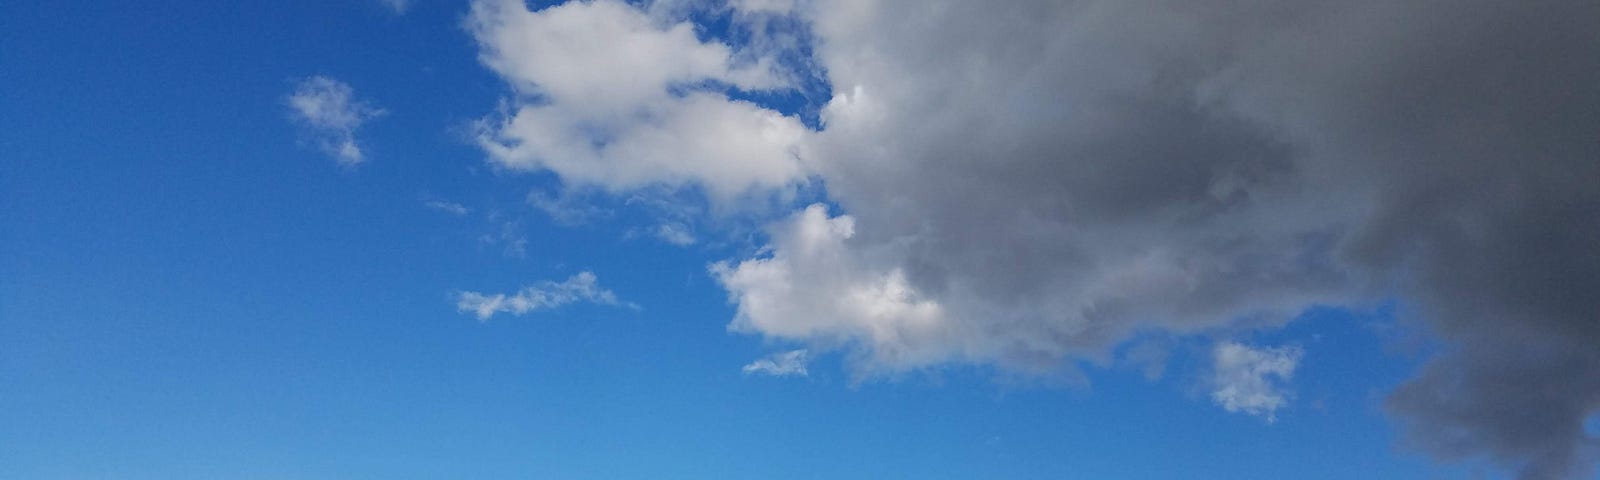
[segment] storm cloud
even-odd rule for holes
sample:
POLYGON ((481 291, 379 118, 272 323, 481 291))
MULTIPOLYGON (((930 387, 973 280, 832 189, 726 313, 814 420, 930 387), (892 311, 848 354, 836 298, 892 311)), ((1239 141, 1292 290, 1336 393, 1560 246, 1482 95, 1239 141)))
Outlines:
POLYGON ((518 89, 547 95, 517 107, 483 137, 495 160, 513 168, 547 168, 573 182, 621 190, 652 184, 700 185, 718 202, 748 191, 820 182, 837 208, 813 204, 772 223, 764 253, 712 266, 738 310, 730 329, 807 345, 811 352, 843 351, 862 377, 961 362, 1046 374, 1082 360, 1108 362, 1113 349, 1145 330, 1180 335, 1274 327, 1314 305, 1362 306, 1395 297, 1447 347, 1387 401, 1410 445, 1445 459, 1488 458, 1529 478, 1580 478, 1593 471, 1600 443, 1582 425, 1600 410, 1600 27, 1600 3, 1574 0, 1517 3, 1488 0, 1303 2, 1235 0, 1010 2, 817 0, 734 14, 735 23, 801 26, 815 73, 833 88, 816 130, 802 129, 800 120, 708 88, 681 92, 683 81, 711 78, 742 89, 794 88, 766 62, 685 33, 683 24, 606 0, 538 12, 481 1, 471 21, 490 65, 518 89), (688 59, 649 73, 650 63, 612 62, 583 79, 585 68, 539 72, 538 58, 561 62, 559 28, 535 35, 517 30, 564 16, 622 28, 638 39, 664 38, 688 59), (674 127, 672 139, 655 134, 662 118, 694 118, 707 111, 707 128, 674 127), (561 132, 600 130, 611 139, 549 143, 546 126, 561 132))

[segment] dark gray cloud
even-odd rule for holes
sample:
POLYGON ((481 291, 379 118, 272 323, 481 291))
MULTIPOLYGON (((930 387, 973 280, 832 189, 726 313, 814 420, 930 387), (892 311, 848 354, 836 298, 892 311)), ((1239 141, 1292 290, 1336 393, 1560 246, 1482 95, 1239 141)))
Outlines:
POLYGON ((1579 1, 1223 2, 814 2, 808 6, 836 96, 807 155, 851 220, 847 235, 806 214, 775 230, 774 255, 720 273, 742 308, 734 328, 805 341, 852 345, 865 366, 890 371, 946 361, 991 362, 1027 369, 1047 368, 1071 357, 1097 359, 1141 328, 1186 332, 1280 322, 1311 304, 1358 304, 1397 293, 1451 348, 1395 393, 1388 406, 1407 426, 1407 444, 1446 458, 1485 456, 1533 478, 1581 477, 1593 470, 1596 442, 1581 426, 1600 406, 1600 97, 1600 3, 1579 1), (801 318, 816 315, 856 318, 827 324, 801 318), (819 307, 841 297, 870 306, 819 307), (792 288, 818 282, 843 286, 792 288))
POLYGON ((1592 475, 1599 441, 1583 432, 1585 418, 1600 412, 1600 23, 1600 5, 1593 2, 1411 2, 1352 14, 1348 22, 1330 22, 1312 31, 1349 32, 1349 43, 1308 35, 1270 48, 1272 58, 1301 59, 1282 65, 1271 101, 1299 103, 1308 128, 1302 135, 1323 140, 1326 157, 1313 160, 1350 169, 1346 177, 1371 185, 1374 204, 1342 248, 1346 262, 1364 268, 1372 278, 1397 289, 1452 347, 1394 394, 1388 405, 1407 424, 1410 444, 1450 459, 1484 454, 1518 470, 1523 478, 1585 478, 1592 475))

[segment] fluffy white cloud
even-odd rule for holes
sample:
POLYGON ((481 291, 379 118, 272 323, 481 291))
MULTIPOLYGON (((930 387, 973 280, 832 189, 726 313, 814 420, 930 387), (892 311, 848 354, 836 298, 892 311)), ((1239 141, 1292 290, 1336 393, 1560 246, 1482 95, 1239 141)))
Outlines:
POLYGON ((750 363, 742 367, 742 372, 747 375, 756 374, 774 376, 808 376, 807 365, 809 361, 809 354, 807 349, 797 349, 789 351, 774 353, 750 363))
POLYGON ((855 235, 854 220, 849 216, 829 217, 825 206, 813 205, 786 221, 771 227, 771 256, 742 261, 736 264, 719 263, 710 267, 713 274, 727 288, 737 306, 737 317, 729 328, 735 331, 764 334, 785 339, 840 344, 860 343, 873 358, 865 367, 887 366, 908 368, 942 360, 948 346, 964 339, 949 327, 940 304, 923 299, 908 283, 903 271, 888 266, 878 267, 845 243, 855 235))
POLYGON ((328 77, 315 76, 302 80, 287 99, 293 118, 307 126, 321 149, 336 159, 341 165, 354 166, 365 161, 365 156, 355 137, 356 131, 369 120, 384 115, 386 111, 354 98, 353 90, 348 84, 328 77))
POLYGON ((481 45, 481 61, 502 76, 519 94, 502 118, 486 121, 478 141, 498 166, 518 170, 548 169, 572 184, 598 186, 614 191, 657 185, 704 187, 714 198, 726 201, 754 191, 782 188, 804 180, 807 174, 798 156, 799 143, 809 131, 796 119, 722 94, 718 84, 748 90, 771 89, 785 85, 768 61, 736 62, 728 45, 697 40, 691 23, 662 23, 639 8, 614 0, 572 2, 531 12, 518 0, 483 0, 475 2, 467 24, 481 45))
POLYGON ((595 274, 588 271, 583 271, 561 282, 545 281, 524 288, 512 294, 487 294, 470 291, 460 292, 457 297, 457 310, 463 313, 472 313, 481 321, 485 321, 498 313, 508 313, 519 316, 530 312, 554 308, 573 303, 584 302, 606 305, 634 307, 631 303, 621 302, 613 292, 601 287, 595 274))
POLYGON ((1275 422, 1277 410, 1287 406, 1292 396, 1286 385, 1291 379, 1303 355, 1303 350, 1297 347, 1254 348, 1234 342, 1222 342, 1213 347, 1210 399, 1229 412, 1239 412, 1263 417, 1269 422, 1275 422))

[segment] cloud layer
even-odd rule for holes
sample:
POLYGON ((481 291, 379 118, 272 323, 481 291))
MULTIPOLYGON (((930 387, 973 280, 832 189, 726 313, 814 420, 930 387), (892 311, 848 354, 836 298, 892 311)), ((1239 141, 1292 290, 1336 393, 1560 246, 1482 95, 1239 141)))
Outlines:
MULTIPOLYGON (((1363 305, 1397 295, 1449 348, 1390 398, 1389 407, 1407 427, 1408 443, 1444 458, 1488 457, 1530 478, 1580 478, 1592 470, 1599 441, 1581 427, 1600 405, 1600 167, 1600 32, 1600 4, 1574 0, 1519 4, 1492 0, 1307 2, 1110 0, 1012 2, 819 0, 799 2, 738 2, 731 22, 804 28, 803 34, 766 29, 774 38, 815 38, 811 45, 754 40, 738 47, 700 38, 668 9, 600 0, 529 11, 516 1, 477 1, 469 25, 482 46, 482 60, 517 92, 504 114, 486 125, 481 142, 495 164, 509 169, 550 169, 568 183, 619 192, 648 187, 702 188, 717 202, 820 178, 838 211, 816 204, 772 223, 763 253, 712 266, 738 310, 730 329, 847 354, 857 373, 868 376, 962 362, 1044 374, 1082 360, 1109 363, 1111 350, 1142 331, 1215 334, 1280 325, 1312 305, 1363 305), (818 130, 728 92, 795 87, 768 59, 804 55, 833 88, 818 130)), ((1280 388, 1298 362, 1300 351, 1260 350, 1224 342, 1213 353, 1222 407, 1269 416, 1290 401, 1280 388)))

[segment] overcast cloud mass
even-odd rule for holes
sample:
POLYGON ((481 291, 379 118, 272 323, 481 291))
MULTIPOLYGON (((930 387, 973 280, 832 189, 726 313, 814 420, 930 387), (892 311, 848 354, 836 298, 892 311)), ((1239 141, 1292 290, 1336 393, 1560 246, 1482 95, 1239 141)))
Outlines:
MULTIPOLYGON (((1495 0, 1298 2, 1250 1, 745 1, 719 6, 687 1, 634 5, 608 0, 570 3, 531 11, 517 0, 477 1, 465 24, 480 44, 481 61, 510 85, 510 98, 482 124, 479 140, 494 165, 513 170, 548 170, 569 184, 620 193, 661 186, 702 191, 714 207, 821 185, 829 201, 774 215, 761 252, 710 266, 738 310, 729 329, 807 348, 751 363, 745 371, 804 375, 803 358, 839 351, 856 377, 868 379, 952 363, 1055 376, 1082 363, 1108 365, 1113 350, 1141 332, 1218 336, 1281 325, 1313 305, 1364 307, 1394 298, 1445 347, 1385 402, 1411 446, 1443 459, 1488 459, 1530 479, 1589 478, 1600 455, 1600 441, 1583 429, 1600 408, 1600 125, 1600 3, 1589 1, 1504 2, 1495 0), (809 78, 825 79, 833 94, 819 109, 820 130, 741 94, 802 89, 809 78), (727 12, 736 30, 755 37, 740 48, 697 35, 689 14, 727 12)), ((1268 419, 1293 398, 1280 388, 1303 358, 1300 348, 1222 342, 1215 347, 1218 405, 1268 419)), ((462 297, 462 308, 485 318, 509 305, 462 297)))

